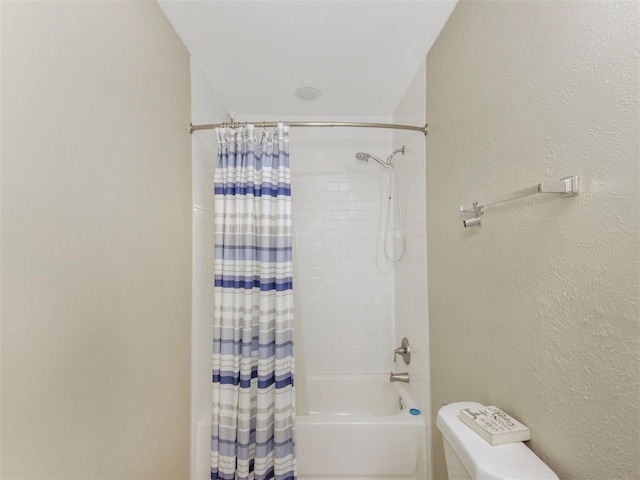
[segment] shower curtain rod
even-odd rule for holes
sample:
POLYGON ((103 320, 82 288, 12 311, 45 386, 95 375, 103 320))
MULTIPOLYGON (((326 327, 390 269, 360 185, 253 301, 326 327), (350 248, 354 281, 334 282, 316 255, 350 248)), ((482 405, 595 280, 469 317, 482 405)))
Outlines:
MULTIPOLYGON (((291 127, 348 127, 371 128, 379 128, 396 129, 416 131, 422 132, 426 136, 428 133, 428 123, 423 126, 418 126, 394 124, 376 123, 354 122, 281 122, 291 127)), ((253 124, 257 127, 273 127, 277 126, 278 122, 235 122, 230 122, 214 124, 194 125, 190 122, 190 132, 192 135, 194 131, 214 129, 221 127, 236 127, 248 124, 253 124)))

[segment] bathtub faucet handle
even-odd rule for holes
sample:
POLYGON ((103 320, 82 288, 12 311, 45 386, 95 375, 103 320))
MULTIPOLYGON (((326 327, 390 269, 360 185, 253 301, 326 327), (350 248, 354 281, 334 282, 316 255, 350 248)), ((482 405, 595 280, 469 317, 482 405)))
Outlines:
POLYGON ((401 346, 394 350, 394 364, 397 360, 397 355, 401 355, 403 360, 406 365, 409 365, 411 357, 410 354, 410 349, 408 340, 405 336, 401 342, 401 346))

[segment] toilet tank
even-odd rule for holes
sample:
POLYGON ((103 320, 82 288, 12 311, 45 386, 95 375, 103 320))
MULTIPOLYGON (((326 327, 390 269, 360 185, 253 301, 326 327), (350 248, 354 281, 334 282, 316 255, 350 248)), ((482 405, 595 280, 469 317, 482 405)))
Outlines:
POLYGON ((448 475, 450 480, 506 479, 551 480, 558 480, 558 476, 522 442, 517 442, 493 446, 486 441, 458 419, 459 410, 466 408, 482 408, 484 405, 474 402, 460 402, 446 405, 439 410, 436 424, 443 436, 448 475))

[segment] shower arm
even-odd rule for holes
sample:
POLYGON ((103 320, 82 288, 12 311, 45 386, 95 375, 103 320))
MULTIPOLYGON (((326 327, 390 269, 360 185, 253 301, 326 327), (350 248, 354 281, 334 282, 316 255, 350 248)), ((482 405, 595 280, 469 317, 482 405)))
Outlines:
POLYGON ((387 161, 390 161, 396 154, 401 153, 402 153, 403 156, 405 153, 405 146, 401 146, 403 147, 397 149, 393 151, 391 155, 389 156, 387 161))

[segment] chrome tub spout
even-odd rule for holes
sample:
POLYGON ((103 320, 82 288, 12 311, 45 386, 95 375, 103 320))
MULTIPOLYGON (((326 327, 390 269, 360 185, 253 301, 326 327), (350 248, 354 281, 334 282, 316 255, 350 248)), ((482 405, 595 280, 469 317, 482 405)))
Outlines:
POLYGON ((409 383, 409 375, 407 372, 403 373, 396 373, 390 372, 390 382, 396 382, 409 383))

